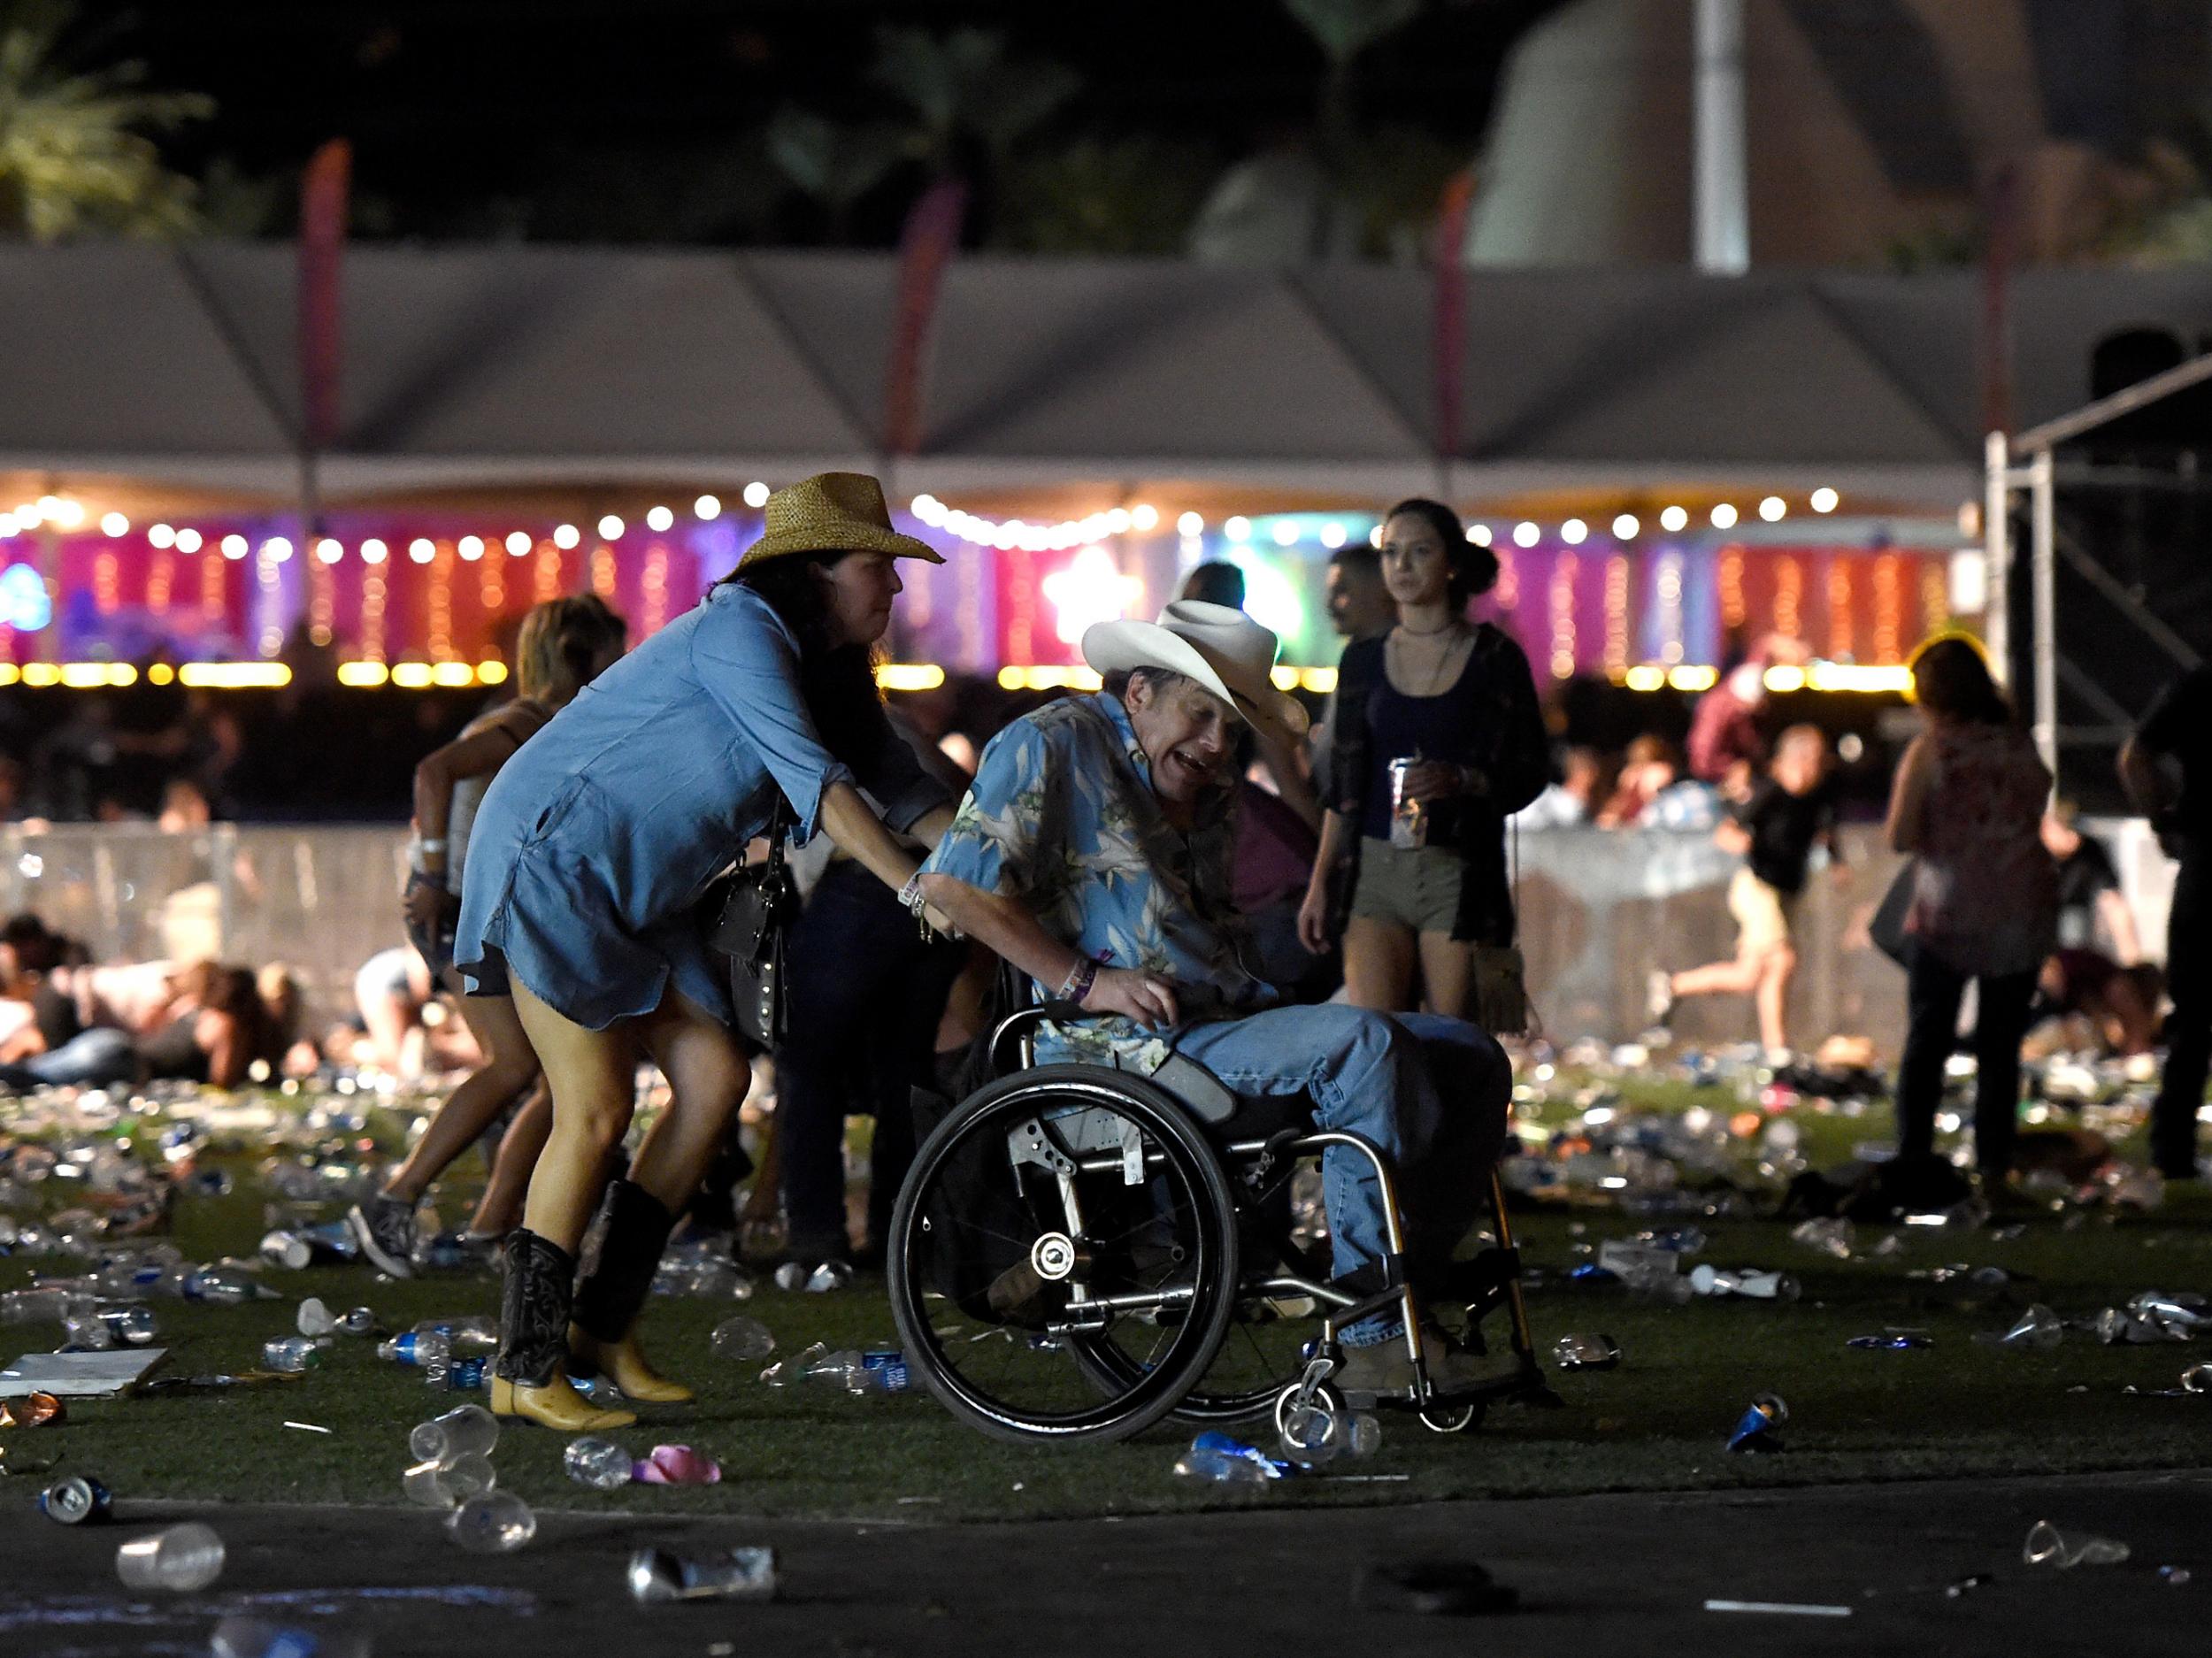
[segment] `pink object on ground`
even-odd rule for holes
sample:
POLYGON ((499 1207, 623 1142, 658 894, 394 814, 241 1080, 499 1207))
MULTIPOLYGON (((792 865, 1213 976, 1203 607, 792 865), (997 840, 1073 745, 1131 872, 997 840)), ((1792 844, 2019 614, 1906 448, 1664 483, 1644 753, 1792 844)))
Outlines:
POLYGON ((632 1474, 634 1480, 641 1483, 667 1485, 714 1484, 721 1480, 721 1470, 717 1461, 685 1445, 664 1445, 655 1447, 647 1457, 636 1462, 632 1474))

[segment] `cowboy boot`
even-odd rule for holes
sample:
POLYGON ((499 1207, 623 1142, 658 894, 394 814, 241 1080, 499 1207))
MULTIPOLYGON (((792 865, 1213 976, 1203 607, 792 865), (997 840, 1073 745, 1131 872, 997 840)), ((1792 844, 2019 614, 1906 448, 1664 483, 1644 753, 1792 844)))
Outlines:
POLYGON ((564 1338, 573 1298, 573 1260, 566 1251, 526 1229, 518 1228, 507 1242, 500 1324, 501 1342, 490 1388, 491 1409, 495 1416, 524 1418, 567 1432, 597 1432, 631 1425, 636 1419, 631 1412, 598 1409, 575 1392, 565 1375, 564 1338))
POLYGON ((607 1202, 607 1220, 596 1262, 578 1289, 572 1321, 568 1329, 569 1350, 580 1375, 606 1374, 628 1399, 651 1402, 683 1402, 694 1398, 692 1391, 654 1372, 639 1348, 634 1328, 675 1219, 669 1210, 641 1187, 624 1178, 611 1184, 607 1202))

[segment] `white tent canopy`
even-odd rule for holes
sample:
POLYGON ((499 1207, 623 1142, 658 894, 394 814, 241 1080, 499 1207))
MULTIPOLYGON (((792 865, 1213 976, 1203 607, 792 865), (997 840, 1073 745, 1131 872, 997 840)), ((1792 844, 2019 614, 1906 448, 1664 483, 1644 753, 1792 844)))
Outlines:
MULTIPOLYGON (((1367 494, 1441 488, 1464 500, 1540 487, 1834 487, 1946 510, 1976 493, 1981 444, 1975 342, 1981 290, 1972 272, 1920 277, 1782 272, 1709 279, 1674 269, 1467 273, 1458 451, 1440 465, 1433 405, 1434 284, 1420 272, 1344 265, 1269 272, 1160 262, 964 258, 947 271, 929 349, 919 451, 895 464, 902 490, 1168 480, 1367 494)), ((342 432, 321 464, 330 497, 434 487, 695 480, 703 488, 834 466, 883 468, 884 366, 894 327, 899 271, 889 256, 507 247, 428 249, 360 246, 345 261, 342 432)), ((172 249, 134 244, 0 250, 0 470, 128 476, 149 484, 287 493, 296 485, 299 416, 293 254, 286 246, 199 243, 172 249)), ((2017 417, 2027 425, 2086 401, 2092 344, 2112 328, 2149 325, 2212 338, 2212 273, 2057 271, 2023 273, 2013 290, 2017 417)))

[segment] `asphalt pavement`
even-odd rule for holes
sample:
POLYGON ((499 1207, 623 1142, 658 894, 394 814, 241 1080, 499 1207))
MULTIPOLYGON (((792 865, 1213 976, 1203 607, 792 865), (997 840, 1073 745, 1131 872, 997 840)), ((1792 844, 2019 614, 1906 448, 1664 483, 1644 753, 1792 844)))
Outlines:
POLYGON ((319 1636, 366 1634, 376 1658, 413 1654, 833 1654, 839 1658, 1059 1654, 1522 1653, 1607 1658, 1709 1647, 1736 1654, 2202 1654, 2212 1606, 2212 1470, 2164 1474, 1812 1487, 1753 1493, 1645 1494, 982 1524, 895 1524, 648 1519, 546 1512, 527 1547, 489 1558, 457 1550, 434 1515, 398 1509, 119 1503, 115 1525, 63 1528, 35 1512, 27 1479, 0 1483, 0 1654, 204 1654, 219 1619, 243 1614, 319 1636), (767 1543, 780 1551, 781 1593, 773 1603, 637 1607, 623 1581, 630 1550, 648 1541, 694 1548, 767 1543), (122 1592, 113 1569, 117 1543, 148 1528, 187 1518, 213 1524, 227 1544, 223 1578, 201 1593, 150 1599, 122 1592), (1366 1569, 1415 1561, 1474 1562, 1518 1596, 1517 1610, 1471 1616, 1372 1610, 1356 1602, 1366 1569), (2032 1524, 2126 1541, 2126 1563, 2062 1571, 2023 1564, 2020 1547, 2032 1524), (1709 1611, 1715 1599, 1846 1609, 1845 1613, 1709 1611))

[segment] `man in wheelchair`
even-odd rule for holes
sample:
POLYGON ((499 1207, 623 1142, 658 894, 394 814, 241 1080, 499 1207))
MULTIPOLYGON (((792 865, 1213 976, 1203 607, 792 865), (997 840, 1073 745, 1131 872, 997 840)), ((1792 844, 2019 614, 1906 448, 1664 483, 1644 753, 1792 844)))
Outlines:
MULTIPOLYGON (((1202 1067, 1240 1099, 1304 1099, 1315 1126, 1370 1139, 1395 1165, 1411 1282, 1439 1282, 1488 1191, 1510 1097, 1510 1065, 1494 1040, 1466 1022, 1432 1015, 1386 1015, 1336 1004, 1285 1007, 1247 965, 1231 893, 1229 812, 1243 729, 1290 744, 1305 731, 1304 709, 1272 686, 1277 637, 1238 610, 1192 601, 1170 603, 1157 623, 1110 622, 1087 631, 1082 653, 1105 682, 1099 695, 1064 698, 1011 724, 987 745, 972 787, 906 897, 918 910, 926 902, 1027 974, 1052 1003, 1078 1005, 1085 1017, 1044 1024, 1036 1043, 1040 1061, 1105 1063, 1152 1078, 1178 1056, 1202 1067)), ((1331 1147, 1323 1158, 1323 1187, 1338 1281, 1373 1281, 1386 1249, 1386 1196, 1372 1164, 1354 1148, 1331 1147)), ((1341 1386, 1351 1392, 1398 1393, 1411 1386, 1414 1370, 1401 1323, 1382 1312, 1346 1325, 1341 1386)), ((1495 1381, 1497 1370, 1425 1328, 1421 1346, 1432 1385, 1447 1393, 1495 1381)))

